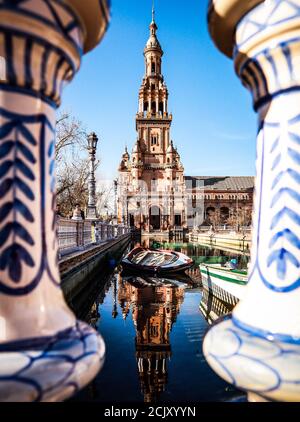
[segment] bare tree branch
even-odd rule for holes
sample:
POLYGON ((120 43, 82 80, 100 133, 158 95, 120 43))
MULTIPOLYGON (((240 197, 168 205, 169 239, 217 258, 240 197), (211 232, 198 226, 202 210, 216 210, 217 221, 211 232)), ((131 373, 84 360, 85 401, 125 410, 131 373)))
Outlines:
MULTIPOLYGON (((65 216, 71 216, 75 205, 79 204, 82 209, 86 209, 88 202, 88 189, 89 167, 89 160, 87 152, 87 133, 81 122, 73 116, 68 113, 61 113, 57 120, 56 147, 57 177, 57 201, 61 214, 65 216)), ((95 169, 99 168, 100 162, 98 159, 95 164, 95 169)))

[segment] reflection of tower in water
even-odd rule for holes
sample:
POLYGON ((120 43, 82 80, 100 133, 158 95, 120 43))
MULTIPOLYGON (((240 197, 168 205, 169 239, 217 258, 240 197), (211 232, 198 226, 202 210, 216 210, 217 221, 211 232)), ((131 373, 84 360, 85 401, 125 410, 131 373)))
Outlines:
POLYGON ((171 286, 167 283, 164 284, 139 286, 138 278, 131 278, 130 283, 123 280, 119 282, 118 298, 125 320, 129 312, 130 306, 132 307, 132 316, 136 331, 136 356, 141 388, 145 402, 154 402, 158 400, 160 392, 164 391, 167 381, 167 360, 171 355, 170 332, 178 314, 184 297, 184 288, 171 286))

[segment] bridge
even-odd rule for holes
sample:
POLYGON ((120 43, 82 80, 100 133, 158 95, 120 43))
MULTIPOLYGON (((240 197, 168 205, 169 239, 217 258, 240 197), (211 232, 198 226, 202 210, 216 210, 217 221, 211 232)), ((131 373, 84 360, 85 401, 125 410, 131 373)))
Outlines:
MULTIPOLYGON (((62 90, 80 68, 82 55, 94 49, 104 36, 110 17, 109 0, 23 1, 0 3, 0 44, 3 57, 0 62, 0 161, 0 312, 0 401, 63 401, 91 382, 104 364, 105 344, 100 334, 90 326, 78 320, 66 304, 62 292, 69 300, 88 286, 83 282, 102 261, 109 263, 116 253, 127 246, 131 235, 127 227, 109 225, 91 217, 88 221, 57 219, 55 213, 55 157, 56 109, 60 105, 62 90)), ((299 365, 300 349, 300 281, 299 277, 300 247, 299 183, 300 179, 299 127, 300 117, 300 70, 298 57, 300 53, 300 15, 299 0, 250 0, 211 0, 209 4, 208 21, 211 36, 221 52, 234 60, 236 73, 252 94, 254 110, 260 115, 257 143, 257 191, 254 215, 254 230, 248 293, 233 311, 232 316, 221 320, 207 332, 203 345, 204 355, 210 365, 222 378, 248 393, 248 401, 300 401, 299 365)), ((89 186, 89 212, 95 211, 95 181, 93 175, 94 157, 92 144, 89 186)), ((153 20, 151 27, 154 37, 156 25, 153 20)), ((219 195, 214 195, 214 200, 220 201, 219 195)))
POLYGON ((57 228, 59 259, 59 266, 62 284, 62 289, 68 302, 72 302, 78 294, 88 287, 89 282, 92 276, 96 272, 101 273, 105 271, 108 263, 107 260, 110 259, 117 263, 115 256, 121 256, 131 239, 131 233, 130 228, 124 225, 116 225, 96 220, 87 220, 77 221, 58 217, 57 222, 57 228))

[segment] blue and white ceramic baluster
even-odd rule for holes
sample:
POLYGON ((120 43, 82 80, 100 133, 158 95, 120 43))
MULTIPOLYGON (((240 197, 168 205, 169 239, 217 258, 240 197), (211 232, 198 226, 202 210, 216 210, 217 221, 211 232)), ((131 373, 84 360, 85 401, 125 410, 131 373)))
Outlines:
POLYGON ((65 83, 71 80, 80 65, 82 53, 96 46, 104 34, 108 21, 108 5, 106 1, 91 0, 87 2, 47 0, 19 1, 1 1, 0 8, 0 174, 0 401, 47 401, 62 400, 73 394, 85 385, 96 375, 103 363, 105 348, 102 338, 87 325, 78 321, 65 303, 61 289, 57 258, 57 246, 55 212, 55 165, 54 160, 55 138, 55 110, 60 103, 61 92, 65 83))
POLYGON ((205 337, 203 348, 207 361, 223 379, 248 392, 249 401, 300 401, 300 59, 300 0, 268 0, 254 7, 243 0, 221 0, 212 3, 209 16, 211 34, 220 49, 230 56, 231 37, 235 31, 235 45, 233 54, 236 71, 245 86, 252 92, 254 105, 259 117, 259 128, 257 140, 257 172, 251 265, 246 297, 237 305, 231 316, 213 326, 205 337), (235 14, 229 15, 230 5, 234 8, 235 14), (222 27, 226 36, 221 41, 222 27))

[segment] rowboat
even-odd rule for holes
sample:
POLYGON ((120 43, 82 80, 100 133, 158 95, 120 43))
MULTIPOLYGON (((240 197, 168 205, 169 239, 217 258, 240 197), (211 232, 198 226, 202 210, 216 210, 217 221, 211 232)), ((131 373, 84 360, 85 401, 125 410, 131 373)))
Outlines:
POLYGON ((189 268, 193 265, 193 260, 187 256, 179 252, 167 250, 154 250, 137 247, 132 250, 121 262, 123 269, 138 272, 147 272, 155 274, 160 274, 175 273, 187 270, 189 268))
POLYGON ((221 265, 213 265, 204 263, 199 265, 203 287, 224 302, 235 305, 238 301, 244 297, 248 278, 247 270, 239 270, 225 267, 221 265))

